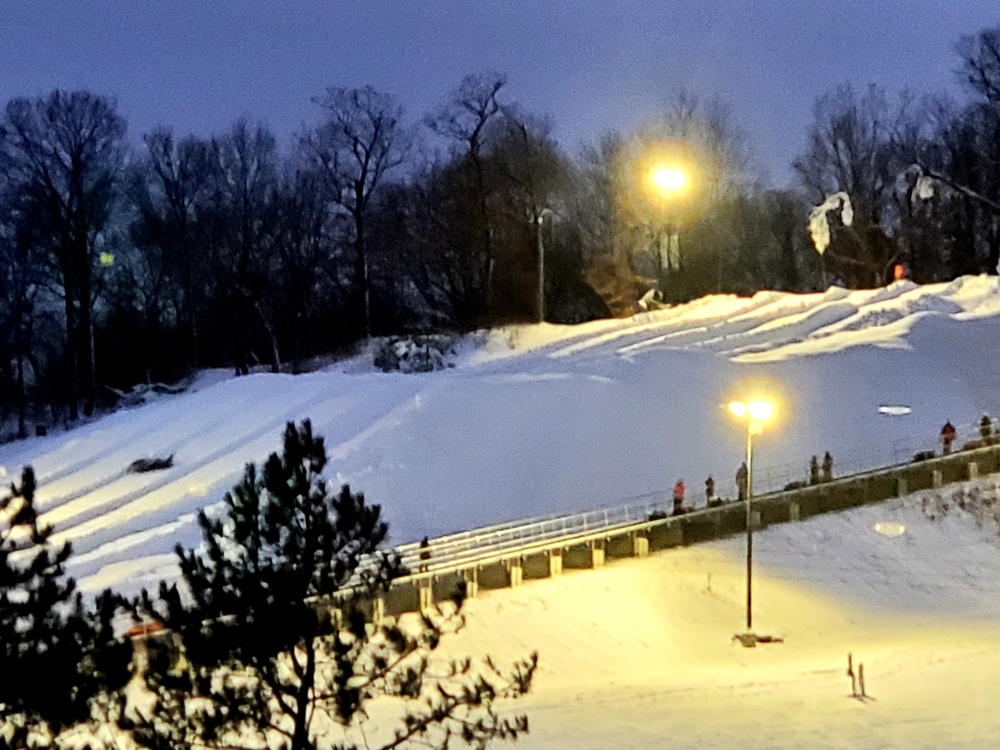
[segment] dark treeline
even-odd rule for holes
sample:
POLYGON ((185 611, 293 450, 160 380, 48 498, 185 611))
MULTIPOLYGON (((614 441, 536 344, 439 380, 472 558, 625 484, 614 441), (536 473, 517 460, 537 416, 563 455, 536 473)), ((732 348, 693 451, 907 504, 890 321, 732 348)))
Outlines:
POLYGON ((555 142, 550 123, 509 101, 505 76, 489 72, 468 77, 419 123, 408 121, 394 96, 369 88, 332 88, 315 98, 316 122, 283 150, 267 127, 242 120, 216 137, 178 136, 166 128, 143 134, 140 145, 127 140, 125 120, 112 99, 82 90, 11 100, 0 116, 0 415, 24 436, 28 424, 70 421, 91 413, 117 390, 139 383, 172 382, 201 366, 300 371, 311 360, 373 336, 449 331, 538 319, 569 323, 632 312, 641 296, 657 285, 667 302, 713 293, 819 289, 824 280, 860 287, 884 284, 898 263, 919 283, 996 270, 1000 254, 1000 27, 959 39, 956 65, 963 97, 900 95, 896 103, 880 88, 841 86, 818 97, 804 151, 793 165, 801 183, 797 189, 773 190, 748 174, 746 145, 725 106, 683 94, 654 122, 635 134, 608 134, 572 158, 555 142), (632 206, 636 143, 679 142, 697 154, 698 195, 674 215, 650 216, 632 206), (809 209, 840 190, 851 196, 855 219, 848 227, 835 219, 822 273, 806 227, 809 209), (680 259, 664 278, 665 234, 680 238, 680 259))

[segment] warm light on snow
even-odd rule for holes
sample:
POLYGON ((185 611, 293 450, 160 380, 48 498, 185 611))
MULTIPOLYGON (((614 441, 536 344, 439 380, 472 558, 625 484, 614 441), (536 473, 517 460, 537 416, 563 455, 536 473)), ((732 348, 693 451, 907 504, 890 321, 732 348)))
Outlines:
MULTIPOLYGON (((248 463, 277 450, 285 421, 311 417, 331 456, 327 474, 382 506, 395 543, 505 520, 668 496, 675 479, 685 476, 690 502, 701 506, 700 482, 711 473, 719 497, 735 498, 735 473, 745 456, 746 436, 721 406, 734 394, 749 402, 766 393, 778 406, 765 433, 754 440, 754 495, 808 478, 809 458, 830 451, 837 474, 910 461, 916 451, 933 450, 945 420, 959 426, 959 442, 976 439, 981 415, 1000 416, 1000 280, 981 275, 924 287, 905 280, 880 289, 712 296, 669 309, 577 326, 517 326, 466 339, 452 369, 421 375, 383 374, 361 358, 302 376, 259 374, 234 379, 221 371, 203 373, 195 390, 41 437, 0 445, 0 464, 11 475, 30 462, 39 477, 38 506, 57 543, 71 541, 75 551, 67 567, 87 596, 110 586, 130 595, 176 573, 173 545, 198 545, 197 510, 220 501, 248 463), (173 455, 175 464, 164 472, 125 474, 136 457, 173 455), (886 408, 909 410, 904 418, 885 418, 886 408)), ((995 515, 998 479, 985 476, 955 497, 951 488, 763 530, 754 537, 754 628, 785 640, 747 650, 731 642, 745 616, 745 541, 738 538, 669 551, 484 594, 468 603, 468 627, 449 650, 506 657, 541 652, 535 692, 511 710, 528 712, 533 730, 516 747, 550 750, 620 747, 743 748, 983 748, 1000 736, 1000 719, 993 704, 1000 666, 1000 554, 995 515), (846 654, 865 666, 871 701, 851 699, 846 654)))
POLYGON ((906 532, 906 528, 904 524, 896 522, 878 522, 873 527, 876 532, 882 535, 890 538, 894 538, 902 535, 906 532))

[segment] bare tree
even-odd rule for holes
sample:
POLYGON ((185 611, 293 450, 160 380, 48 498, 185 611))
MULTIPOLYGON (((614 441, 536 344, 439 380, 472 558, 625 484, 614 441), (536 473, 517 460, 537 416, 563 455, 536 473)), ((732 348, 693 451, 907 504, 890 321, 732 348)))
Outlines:
POLYGON ((182 294, 178 307, 179 315, 185 329, 188 364, 195 367, 198 363, 198 333, 199 301, 195 281, 196 252, 193 226, 196 221, 198 204, 205 199, 210 177, 210 147, 206 141, 191 137, 176 140, 169 130, 159 129, 143 136, 147 151, 145 160, 137 172, 133 197, 137 207, 137 218, 132 228, 133 242, 151 252, 155 249, 161 254, 167 274, 178 278, 182 294))
POLYGON ((818 205, 829 195, 839 192, 848 193, 855 210, 855 221, 851 228, 835 234, 828 257, 835 261, 838 273, 853 285, 882 284, 887 267, 895 260, 897 250, 884 232, 883 223, 887 209, 891 204, 895 176, 891 171, 891 148, 892 120, 886 96, 879 87, 871 85, 860 95, 848 84, 844 84, 818 98, 814 107, 814 121, 809 133, 807 151, 795 161, 794 165, 811 201, 818 205))
POLYGON ((962 37, 956 47, 961 62, 956 73, 973 99, 961 107, 952 103, 940 104, 933 110, 935 130, 927 146, 921 152, 908 152, 909 162, 905 164, 909 186, 917 187, 917 177, 928 178, 938 186, 929 197, 918 202, 922 212, 935 211, 940 217, 948 269, 952 274, 997 273, 1000 260, 1000 146, 1000 26, 962 37))
POLYGON ((612 314, 630 314, 636 301, 653 283, 634 262, 640 252, 649 242, 648 232, 627 220, 621 205, 622 188, 618 161, 626 140, 616 133, 606 133, 595 144, 583 147, 568 193, 565 215, 577 234, 587 281, 605 303, 612 314))
POLYGON ((81 388, 86 415, 94 409, 95 373, 92 314, 92 284, 95 251, 107 226, 124 157, 125 122, 109 99, 86 92, 55 91, 46 98, 13 100, 7 105, 0 129, 0 169, 7 171, 12 193, 17 196, 19 220, 26 237, 47 250, 60 277, 65 309, 65 361, 70 419, 76 419, 81 388))
POLYGON ((260 124, 253 126, 240 118, 225 137, 213 139, 212 156, 214 161, 212 203, 212 266, 218 292, 224 301, 224 316, 229 322, 229 343, 236 372, 247 374, 251 363, 259 360, 255 350, 255 332, 263 332, 270 350, 271 370, 277 372, 281 363, 279 344, 272 322, 260 304, 262 288, 267 284, 272 262, 271 249, 279 161, 274 135, 260 124))
POLYGON ((546 277, 544 236, 552 225, 569 172, 568 163, 559 150, 553 137, 551 123, 514 107, 506 107, 488 146, 486 164, 501 210, 495 212, 495 255, 502 261, 496 273, 495 287, 508 309, 494 311, 507 316, 544 318, 546 277))
POLYGON ((327 233, 328 215, 323 187, 323 176, 307 169, 285 172, 281 178, 275 204, 273 240, 278 262, 273 270, 265 296, 272 306, 272 315, 283 323, 282 330, 290 352, 292 372, 300 371, 302 358, 314 346, 313 325, 318 317, 322 299, 328 307, 336 307, 336 285, 332 285, 333 266, 327 233))
POLYGON ((956 46, 956 51, 961 58, 961 62, 958 74, 961 81, 978 97, 987 103, 1000 106, 1000 26, 983 30, 975 35, 962 36, 956 46))
POLYGON ((355 282, 358 286, 361 313, 366 337, 371 335, 369 260, 366 243, 366 227, 372 196, 380 187, 388 173, 405 162, 411 141, 411 134, 402 121, 402 109, 395 97, 368 86, 361 89, 329 87, 324 96, 313 99, 323 112, 324 121, 306 137, 316 163, 327 178, 331 196, 336 205, 348 213, 353 224, 355 257, 355 282))
POLYGON ((4 350, 10 354, 12 361, 5 358, 0 363, 0 372, 4 385, 2 403, 5 411, 13 400, 17 413, 17 437, 25 437, 27 433, 26 420, 27 416, 26 365, 31 365, 33 380, 39 381, 45 376, 39 370, 36 359, 32 354, 35 309, 39 287, 46 282, 45 268, 34 245, 24 241, 17 233, 17 217, 13 202, 5 190, 5 177, 0 173, 0 341, 4 350))
POLYGON ((447 101, 426 119, 433 131, 452 139, 461 145, 472 172, 472 188, 478 213, 479 257, 477 276, 483 285, 485 296, 484 306, 487 311, 492 310, 494 276, 496 261, 493 244, 493 227, 490 210, 483 148, 487 140, 489 125, 501 114, 502 108, 498 95, 508 80, 503 73, 488 72, 465 77, 447 101))

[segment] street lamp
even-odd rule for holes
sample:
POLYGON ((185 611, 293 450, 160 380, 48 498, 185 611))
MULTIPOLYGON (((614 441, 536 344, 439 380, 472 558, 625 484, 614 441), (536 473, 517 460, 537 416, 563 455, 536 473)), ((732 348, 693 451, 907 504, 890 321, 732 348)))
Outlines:
POLYGON ((545 323, 545 317, 544 288, 545 278, 543 233, 543 219, 547 216, 551 216, 554 212, 548 208, 544 208, 537 212, 535 219, 537 226, 537 256, 538 265, 537 274, 538 278, 537 283, 537 310, 539 323, 545 323))
POLYGON ((732 413, 747 424, 746 477, 745 499, 746 503, 747 568, 746 623, 747 631, 746 638, 740 638, 744 645, 751 645, 748 641, 756 642, 752 632, 752 481, 753 435, 762 433, 764 423, 772 416, 774 409, 772 402, 765 400, 752 400, 748 402, 734 401, 729 404, 729 408, 732 413))
POLYGON ((691 179, 690 170, 678 163, 666 162, 654 162, 649 170, 647 188, 659 210, 666 238, 666 249, 659 247, 659 270, 661 291, 665 286, 667 273, 671 270, 678 271, 680 266, 679 238, 677 232, 675 216, 678 210, 678 202, 689 193, 691 179))

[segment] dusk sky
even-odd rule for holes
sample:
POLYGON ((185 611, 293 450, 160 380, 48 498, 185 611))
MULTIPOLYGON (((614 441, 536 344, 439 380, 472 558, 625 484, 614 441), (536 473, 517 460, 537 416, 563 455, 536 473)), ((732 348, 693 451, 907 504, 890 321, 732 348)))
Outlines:
POLYGON ((507 99, 552 119, 558 141, 571 153, 609 129, 628 131, 661 110, 673 92, 684 89, 703 97, 718 96, 731 107, 734 121, 745 131, 757 165, 780 184, 789 180, 791 160, 802 150, 814 98, 841 82, 881 84, 892 96, 907 87, 918 93, 949 91, 957 95, 955 42, 963 35, 1000 24, 997 0, 711 0, 508 0, 504 2, 443 0, 418 2, 309 0, 175 1, 0 0, 0 99, 48 94, 53 88, 86 89, 115 97, 134 139, 157 125, 170 126, 178 135, 223 133, 240 115, 267 123, 285 144, 302 125, 316 122, 318 112, 311 100, 329 86, 375 86, 399 97, 413 121, 444 100, 464 75, 491 69, 508 73, 507 99))

